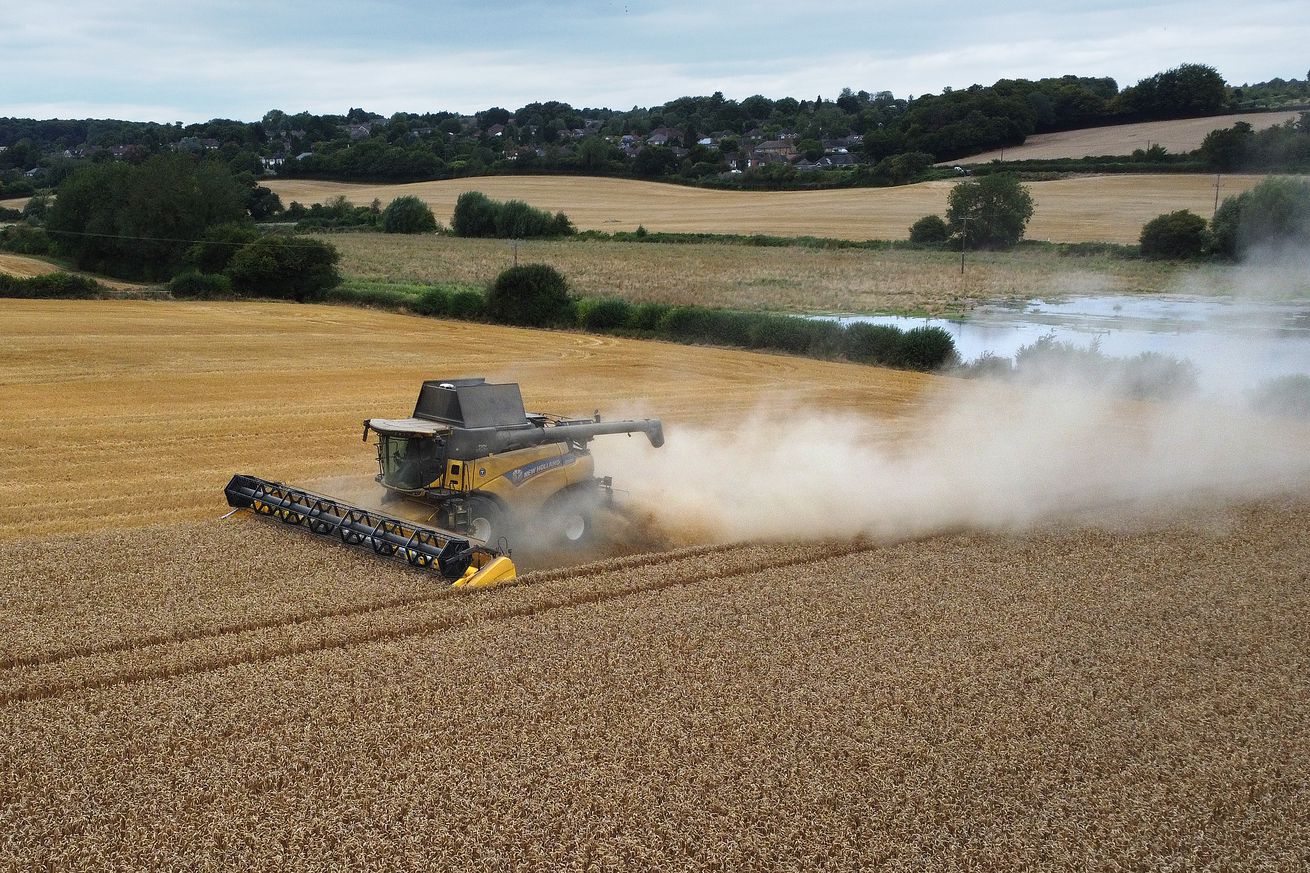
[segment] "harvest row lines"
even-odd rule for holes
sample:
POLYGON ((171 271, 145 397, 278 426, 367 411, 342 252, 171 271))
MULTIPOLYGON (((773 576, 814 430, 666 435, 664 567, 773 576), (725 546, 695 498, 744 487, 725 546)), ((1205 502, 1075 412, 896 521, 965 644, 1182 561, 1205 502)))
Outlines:
POLYGON ((572 569, 540 574, 542 578, 527 577, 525 581, 545 582, 565 578, 573 583, 565 586, 533 585, 529 594, 510 600, 503 591, 492 595, 447 597, 445 591, 399 599, 396 603, 330 611, 321 616, 301 616, 281 621, 253 622, 249 628, 231 629, 160 642, 140 641, 81 657, 67 654, 18 670, 24 665, 14 664, 8 683, 0 687, 0 705, 43 699, 71 692, 207 672, 245 663, 262 662, 296 655, 441 632, 484 622, 494 622, 626 597, 821 562, 873 550, 877 546, 859 541, 836 547, 805 547, 798 550, 766 546, 714 547, 673 555, 649 555, 595 565, 591 574, 572 569), (716 552, 729 558, 727 565, 701 573, 699 559, 716 552), (652 576, 640 572, 644 567, 671 561, 683 571, 652 576), (432 608, 417 616, 404 609, 427 602, 432 608))

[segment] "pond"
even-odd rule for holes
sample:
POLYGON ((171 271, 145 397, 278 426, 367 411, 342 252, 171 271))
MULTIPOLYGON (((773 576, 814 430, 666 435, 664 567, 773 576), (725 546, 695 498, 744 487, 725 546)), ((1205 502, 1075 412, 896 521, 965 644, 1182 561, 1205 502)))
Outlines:
POLYGON ((1154 352, 1193 361, 1202 385, 1247 387, 1277 376, 1310 373, 1310 300, 1272 301, 1178 295, 1162 296, 1115 295, 1078 297, 1051 301, 1036 299, 1016 304, 986 304, 959 318, 932 318, 897 316, 820 316, 844 323, 861 322, 902 327, 937 326, 949 331, 964 362, 974 361, 985 353, 1008 357, 1046 335, 1081 346, 1098 343, 1101 351, 1113 357, 1131 357, 1143 352, 1154 352))

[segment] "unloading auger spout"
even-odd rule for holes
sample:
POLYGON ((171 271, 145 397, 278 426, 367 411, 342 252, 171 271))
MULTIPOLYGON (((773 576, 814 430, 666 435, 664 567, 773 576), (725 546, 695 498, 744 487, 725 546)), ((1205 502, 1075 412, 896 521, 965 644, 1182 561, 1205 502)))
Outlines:
POLYGON ((596 436, 618 434, 644 433, 654 448, 663 446, 664 439, 661 421, 657 419, 643 419, 641 420, 603 421, 560 424, 550 427, 536 427, 519 431, 506 430, 488 434, 488 449, 497 452, 507 452, 548 443, 585 442, 596 436))
POLYGON ((498 549, 471 541, 457 534, 348 504, 333 498, 252 476, 239 474, 233 477, 224 490, 228 504, 235 509, 247 509, 259 515, 275 518, 287 524, 301 526, 318 535, 337 538, 348 545, 369 546, 378 555, 403 559, 413 566, 436 571, 454 587, 486 587, 501 584, 515 577, 516 570, 508 555, 498 549))

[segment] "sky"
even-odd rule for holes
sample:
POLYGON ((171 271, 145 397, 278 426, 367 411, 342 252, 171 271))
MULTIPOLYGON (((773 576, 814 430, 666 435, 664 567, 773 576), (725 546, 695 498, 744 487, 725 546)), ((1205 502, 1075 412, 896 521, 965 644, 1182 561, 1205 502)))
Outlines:
POLYGON ((1081 75, 1114 77, 1121 87, 1181 63, 1209 63, 1232 84, 1307 76, 1310 23, 1303 1, 1253 0, 1244 3, 1093 0, 1039 9, 1030 1, 892 3, 863 0, 713 2, 709 0, 542 0, 467 2, 399 0, 209 0, 202 2, 159 0, 48 0, 36 4, 5 0, 0 31, 0 116, 123 119, 189 123, 218 117, 256 121, 271 109, 343 114, 353 106, 376 112, 476 111, 497 105, 512 110, 534 101, 559 100, 577 107, 633 108, 718 91, 737 101, 752 96, 834 99, 843 87, 907 97, 1006 78, 1081 75))

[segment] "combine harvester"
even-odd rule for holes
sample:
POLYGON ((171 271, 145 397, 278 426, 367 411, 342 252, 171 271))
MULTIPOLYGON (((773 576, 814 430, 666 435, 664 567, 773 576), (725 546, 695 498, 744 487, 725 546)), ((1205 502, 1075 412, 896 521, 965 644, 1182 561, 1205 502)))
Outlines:
POLYGON ((655 448, 664 444, 660 420, 602 421, 525 412, 518 384, 489 384, 482 378, 424 381, 412 416, 405 419, 367 419, 362 438, 377 434, 378 481, 384 488, 382 503, 405 498, 431 506, 428 525, 348 504, 333 498, 247 475, 235 475, 224 491, 233 510, 247 509, 352 545, 367 545, 380 555, 402 558, 417 567, 435 570, 457 587, 488 587, 513 579, 516 571, 510 557, 510 540, 528 536, 554 543, 573 544, 587 539, 596 510, 613 502, 611 477, 596 478, 588 443, 597 435, 643 432, 655 448))

